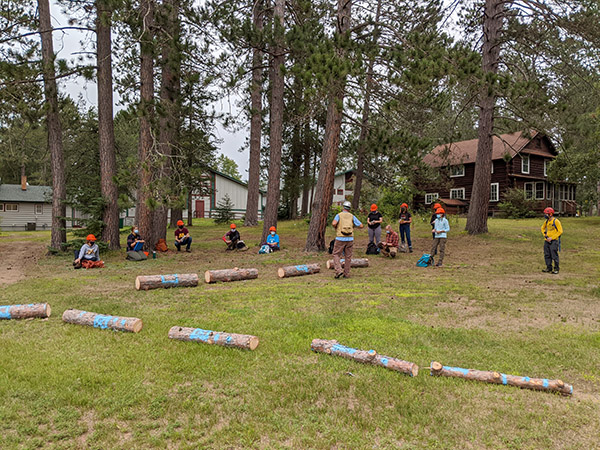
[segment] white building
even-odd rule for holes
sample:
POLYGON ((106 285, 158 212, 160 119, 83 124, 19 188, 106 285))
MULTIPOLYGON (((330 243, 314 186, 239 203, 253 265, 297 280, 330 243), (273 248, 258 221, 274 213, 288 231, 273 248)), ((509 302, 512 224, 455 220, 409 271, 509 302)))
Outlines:
MULTIPOLYGON (((333 190, 332 205, 341 205, 348 197, 353 195, 353 186, 355 169, 351 169, 345 171, 339 172, 335 174, 333 190)), ((312 209, 312 204, 314 200, 314 193, 316 186, 313 186, 309 193, 308 213, 310 213, 312 209)), ((303 193, 301 191, 297 205, 298 210, 301 210, 303 193)))
MULTIPOLYGON (((0 184, 0 229, 4 231, 35 230, 41 230, 50 229, 52 224, 52 207, 51 202, 52 192, 52 188, 48 186, 29 186, 24 179, 22 185, 12 184, 0 184)), ((81 219, 85 216, 80 212, 67 206, 66 210, 67 224, 67 228, 79 225, 77 219, 81 219)))

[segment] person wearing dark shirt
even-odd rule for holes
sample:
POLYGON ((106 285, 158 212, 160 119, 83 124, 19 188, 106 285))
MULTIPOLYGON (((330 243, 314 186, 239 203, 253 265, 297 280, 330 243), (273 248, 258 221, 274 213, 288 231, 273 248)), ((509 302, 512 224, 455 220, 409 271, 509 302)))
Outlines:
POLYGON ((190 246, 191 248, 192 239, 187 228, 184 227, 184 223, 181 219, 177 223, 178 228, 174 231, 175 239, 175 245, 178 251, 180 251, 182 245, 186 245, 186 252, 191 252, 190 246))
POLYGON ((132 228, 132 232, 127 238, 126 251, 127 249, 127 259, 137 261, 146 260, 147 258, 146 254, 142 251, 142 247, 145 242, 140 236, 138 226, 134 225, 132 228))
POLYGON ((369 244, 374 242, 378 247, 381 241, 381 224, 383 220, 382 215, 378 210, 377 204, 372 204, 370 208, 370 213, 367 219, 369 240, 369 244))
POLYGON ((403 244, 407 243, 410 254, 413 252, 411 239, 410 234, 410 228, 412 221, 412 217, 408 210, 408 205, 405 203, 403 203, 400 210, 399 227, 401 243, 403 244))
POLYGON ((240 235, 238 231, 237 230, 236 225, 232 223, 230 226, 230 231, 226 233, 223 237, 223 239, 227 245, 227 249, 225 250, 234 250, 237 248, 237 244, 240 239, 240 235))

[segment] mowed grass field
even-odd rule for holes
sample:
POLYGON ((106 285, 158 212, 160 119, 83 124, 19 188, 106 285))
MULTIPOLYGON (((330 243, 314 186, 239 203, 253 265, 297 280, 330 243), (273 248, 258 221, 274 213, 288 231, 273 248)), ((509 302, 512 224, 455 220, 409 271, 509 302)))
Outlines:
MULTIPOLYGON (((353 270, 351 279, 333 279, 333 271, 325 269, 328 254, 308 254, 302 251, 308 227, 303 221, 280 223, 283 251, 269 255, 257 255, 261 229, 239 228, 250 250, 244 253, 226 253, 221 237, 227 228, 205 220, 190 229, 194 239, 192 254, 171 252, 141 263, 125 261, 123 252, 103 254, 106 269, 74 271, 69 256, 44 257, 29 267, 26 280, 1 288, 0 305, 49 301, 53 314, 48 320, 0 321, 0 448, 99 449, 333 449, 442 448, 589 449, 600 447, 600 218, 564 218, 560 275, 543 274, 541 220, 489 220, 490 234, 473 237, 464 234, 464 220, 452 219, 444 268, 417 268, 415 262, 432 244, 428 224, 418 217, 413 232, 414 254, 401 254, 394 260, 370 255, 370 268, 353 270), (557 378, 575 386, 572 397, 462 380, 431 377, 427 368, 432 360, 448 365, 536 377, 557 378), (135 276, 146 274, 195 273, 238 266, 259 268, 259 279, 187 288, 135 291, 135 276), (342 344, 416 362, 421 370, 417 378, 310 351, 312 338, 338 339, 342 344), (258 335, 261 345, 253 352, 167 339, 167 331, 174 325, 258 335), (63 324, 60 316, 68 308, 143 318, 143 331, 134 334, 63 324), (276 276, 278 266, 322 262, 321 274, 281 280, 276 276)), ((48 240, 48 232, 5 235, 0 242, 17 239, 48 240)), ((355 256, 364 256, 368 233, 357 231, 355 256)))

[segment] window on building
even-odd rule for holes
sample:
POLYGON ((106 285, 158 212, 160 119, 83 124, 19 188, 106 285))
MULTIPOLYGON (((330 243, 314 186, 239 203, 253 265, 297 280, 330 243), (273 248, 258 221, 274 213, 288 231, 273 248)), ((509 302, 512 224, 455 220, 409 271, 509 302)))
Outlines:
POLYGON ((544 160, 544 176, 547 176, 548 162, 548 160, 544 160))
POLYGON ((337 195, 344 195, 344 190, 342 189, 337 189, 337 195))
POLYGON ((18 204, 14 203, 9 203, 5 204, 5 211, 12 211, 17 212, 18 210, 18 204))
POLYGON ((538 200, 543 200, 545 192, 544 191, 544 182, 536 182, 535 185, 535 199, 538 200))
POLYGON ((493 202, 498 202, 499 200, 499 183, 491 183, 490 188, 490 201, 493 202))
POLYGON ((460 177, 465 176, 465 170, 464 165, 458 165, 454 166, 450 166, 450 176, 453 177, 460 177))
POLYGON ((527 199, 533 199, 534 197, 534 183, 532 182, 526 182, 528 183, 524 183, 524 187, 525 197, 527 199))
POLYGON ((494 172, 494 164, 492 160, 491 165, 491 174, 495 173, 494 172))
POLYGON ((426 193, 425 196, 425 204, 431 204, 436 201, 439 197, 439 194, 437 193, 426 193))
POLYGON ((36 204, 35 207, 35 213, 36 215, 40 215, 43 214, 43 205, 41 204, 36 204))
POLYGON ((465 188, 456 188, 450 190, 450 198, 453 199, 457 199, 464 200, 465 198, 465 188))
POLYGON ((576 189, 574 185, 571 185, 570 188, 570 199, 574 201, 576 200, 576 189))
POLYGON ((521 155, 521 164, 522 162, 521 172, 524 174, 529 174, 530 172, 530 159, 529 155, 521 155))
POLYGON ((0 212, 3 212, 4 210, 4 204, 2 203, 0 203, 0 212))

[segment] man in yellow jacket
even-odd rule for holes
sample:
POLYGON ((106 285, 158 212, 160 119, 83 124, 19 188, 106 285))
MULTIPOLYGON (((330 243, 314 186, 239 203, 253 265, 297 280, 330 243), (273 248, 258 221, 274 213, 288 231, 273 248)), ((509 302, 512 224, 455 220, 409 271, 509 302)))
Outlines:
POLYGON ((363 228, 363 224, 350 212, 351 204, 349 201, 343 201, 343 211, 336 215, 331 225, 336 229, 336 235, 333 253, 334 268, 336 273, 335 278, 337 279, 341 277, 348 278, 350 275, 350 270, 353 251, 354 235, 354 227, 363 228), (344 255, 344 266, 343 271, 341 265, 341 256, 344 255))
POLYGON ((557 274, 559 273, 559 264, 560 238, 563 232, 562 226, 559 220, 554 217, 554 210, 549 207, 544 210, 546 220, 541 228, 542 233, 545 239, 544 248, 544 256, 546 265, 546 269, 542 269, 543 272, 557 274), (552 264, 554 261, 554 270, 552 264))

